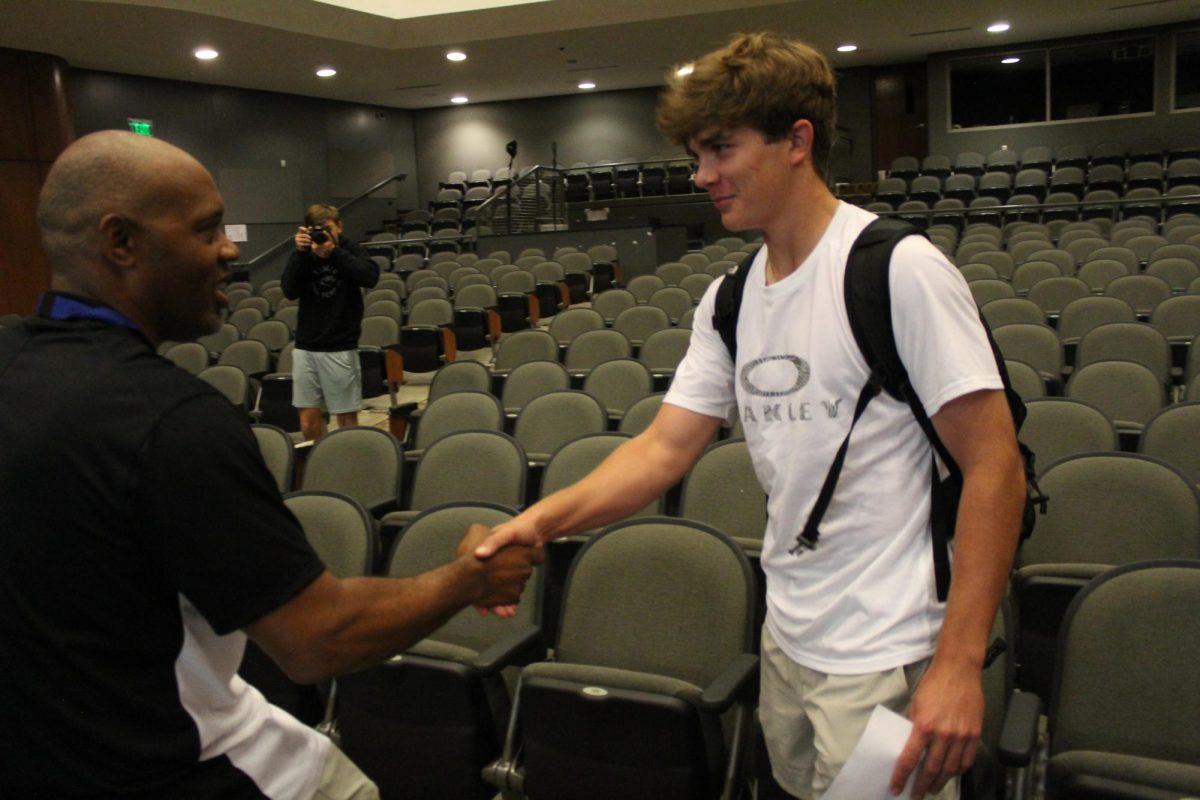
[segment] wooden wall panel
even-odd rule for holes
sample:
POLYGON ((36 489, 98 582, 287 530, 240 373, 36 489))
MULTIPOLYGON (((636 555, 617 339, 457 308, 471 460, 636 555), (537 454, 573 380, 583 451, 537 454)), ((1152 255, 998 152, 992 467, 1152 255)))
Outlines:
POLYGON ((38 163, 31 161, 0 161, 0 244, 0 309, 0 313, 32 313, 37 296, 49 286, 49 275, 36 224, 36 207, 40 181, 38 163))
POLYGON ((67 89, 68 77, 68 65, 59 58, 29 52, 27 60, 34 136, 35 158, 41 162, 52 163, 74 138, 72 118, 67 89))
POLYGON ((49 272, 36 223, 36 208, 40 188, 52 162, 74 137, 68 101, 65 61, 53 56, 0 48, 0 84, 6 88, 0 95, 0 313, 32 313, 37 296, 49 286, 49 272))
POLYGON ((31 161, 36 159, 30 90, 27 67, 27 53, 0 48, 0 77, 5 88, 0 94, 0 160, 17 161, 31 161))
POLYGON ((873 114, 875 121, 875 170, 887 170, 893 159, 900 156, 913 156, 919 159, 929 154, 927 83, 924 64, 905 64, 881 69, 875 73, 873 85, 873 114))

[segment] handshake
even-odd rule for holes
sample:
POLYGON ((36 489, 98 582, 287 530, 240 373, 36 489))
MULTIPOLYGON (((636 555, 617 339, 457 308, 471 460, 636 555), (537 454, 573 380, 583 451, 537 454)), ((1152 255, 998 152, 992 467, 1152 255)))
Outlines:
POLYGON ((510 537, 492 537, 494 530, 485 525, 473 523, 457 547, 458 560, 464 563, 478 588, 472 603, 484 613, 491 611, 502 617, 513 617, 525 583, 533 573, 533 567, 545 561, 541 543, 527 544, 516 541, 503 542, 510 537))

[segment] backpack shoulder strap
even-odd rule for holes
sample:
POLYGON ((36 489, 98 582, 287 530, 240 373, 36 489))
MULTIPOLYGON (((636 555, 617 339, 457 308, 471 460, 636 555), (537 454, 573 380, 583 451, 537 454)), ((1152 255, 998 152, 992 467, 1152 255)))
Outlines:
POLYGON ((718 288, 714 304, 713 325, 728 349, 732 361, 736 361, 737 350, 736 331, 739 314, 748 274, 755 258, 762 247, 749 254, 736 269, 727 272, 718 288))
POLYGON ((899 220, 880 218, 870 223, 860 234, 851 247, 844 275, 844 294, 849 324, 854 338, 872 373, 880 382, 882 388, 898 400, 903 400, 900 389, 908 380, 906 368, 900 358, 894 336, 889 282, 891 254, 897 244, 908 235, 919 235, 920 231, 911 225, 899 220))
POLYGON ((889 283, 891 253, 898 242, 910 235, 924 235, 920 230, 908 223, 898 220, 879 218, 871 222, 858 236, 852 246, 845 269, 844 290, 850 327, 871 374, 858 399, 850 427, 830 467, 806 524, 798 535, 792 553, 803 547, 814 548, 819 537, 819 526, 832 499, 854 428, 871 399, 883 389, 909 405, 922 428, 942 458, 954 469, 953 462, 937 437, 930 420, 908 382, 907 372, 899 356, 893 333, 889 283))
POLYGON ((912 235, 924 236, 924 232, 903 220, 880 218, 871 222, 860 234, 852 246, 845 271, 844 290, 849 325, 856 341, 875 379, 879 381, 881 388, 896 399, 907 404, 941 459, 952 470, 956 469, 952 459, 934 430, 921 402, 910 382, 907 371, 899 354, 894 333, 889 278, 892 253, 901 240, 912 235))

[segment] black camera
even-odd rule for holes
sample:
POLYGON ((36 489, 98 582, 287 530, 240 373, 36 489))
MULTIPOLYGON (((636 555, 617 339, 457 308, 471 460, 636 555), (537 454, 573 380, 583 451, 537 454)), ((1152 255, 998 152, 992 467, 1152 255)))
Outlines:
POLYGON ((328 228, 324 225, 317 225, 309 228, 309 236, 313 245, 322 245, 329 241, 330 235, 328 228))

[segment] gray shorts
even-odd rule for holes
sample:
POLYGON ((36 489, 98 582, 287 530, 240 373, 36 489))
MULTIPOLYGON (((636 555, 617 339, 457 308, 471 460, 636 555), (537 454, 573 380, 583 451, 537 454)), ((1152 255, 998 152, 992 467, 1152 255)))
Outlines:
POLYGON ((293 352, 293 405, 298 408, 325 408, 330 414, 345 414, 360 411, 362 406, 361 378, 360 365, 357 350, 330 352, 305 351, 298 348, 293 352))

